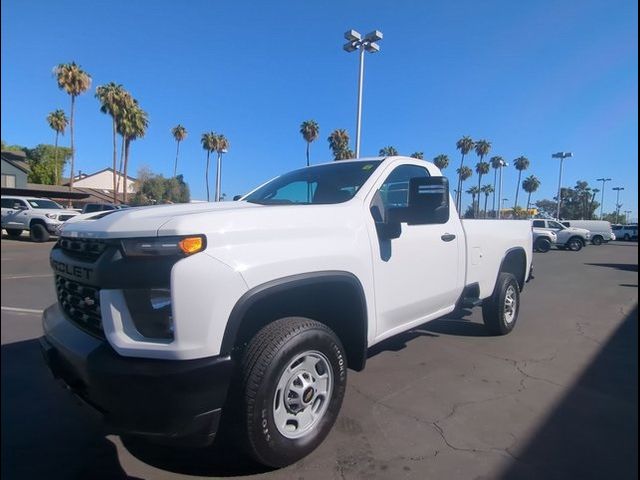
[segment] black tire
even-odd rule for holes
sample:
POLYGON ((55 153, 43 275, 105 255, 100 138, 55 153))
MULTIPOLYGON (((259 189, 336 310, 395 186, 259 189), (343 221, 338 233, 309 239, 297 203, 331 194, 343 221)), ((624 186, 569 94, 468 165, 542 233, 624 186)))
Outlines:
POLYGON ((39 223, 31 225, 30 234, 30 239, 34 242, 40 243, 49 241, 50 235, 45 226, 39 223))
MULTIPOLYGON (((255 335, 246 349, 241 366, 239 388, 237 392, 236 420, 241 425, 242 435, 241 441, 249 455, 262 464, 272 467, 281 467, 292 464, 312 452, 327 436, 339 414, 346 387, 347 369, 345 352, 340 341, 333 331, 324 324, 305 318, 291 317, 278 320, 266 326, 255 335), (292 414, 288 407, 291 403, 293 379, 288 383, 289 387, 278 389, 278 384, 297 367, 291 367, 291 362, 304 355, 321 353, 331 370, 323 373, 332 376, 332 387, 327 397, 315 396, 298 414, 292 414), (287 411, 286 415, 294 417, 315 406, 315 400, 325 401, 319 409, 323 411, 298 438, 289 438, 281 432, 275 422, 276 404, 287 411)), ((308 390, 306 386, 302 399, 307 396, 308 390)), ((294 421, 296 430, 300 426, 294 421)))
POLYGON ((21 233, 22 235, 22 230, 20 229, 5 229, 9 237, 14 239, 20 237, 21 233))
POLYGON ((483 322, 491 334, 496 335, 506 335, 512 331, 517 321, 519 310, 519 285, 514 275, 510 273, 501 272, 498 277, 492 296, 484 300, 482 306, 483 322), (514 302, 512 309, 512 315, 508 315, 506 307, 507 293, 514 302))
POLYGON ((581 250, 584 246, 584 241, 579 237, 571 237, 567 243, 566 245, 569 250, 576 252, 581 250))
POLYGON ((603 241, 603 237, 598 235, 596 235, 591 241, 592 244, 597 246, 602 245, 603 241))
POLYGON ((548 252, 551 248, 551 244, 552 245, 550 240, 546 238, 538 238, 535 243, 534 246, 534 250, 539 252, 544 253, 548 252))

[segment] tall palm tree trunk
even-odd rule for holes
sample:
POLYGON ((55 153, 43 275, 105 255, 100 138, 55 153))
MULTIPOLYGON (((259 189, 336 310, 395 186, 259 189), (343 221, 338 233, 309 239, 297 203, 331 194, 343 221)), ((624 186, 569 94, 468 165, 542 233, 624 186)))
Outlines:
POLYGON ((207 197, 207 202, 211 201, 210 200, 209 185, 209 174, 210 152, 211 151, 207 150, 207 156, 205 174, 206 187, 207 197))
POLYGON ((177 140, 177 144, 176 157, 174 167, 174 172, 173 177, 175 178, 177 173, 177 169, 179 150, 180 140, 177 140))
MULTIPOLYGON (((119 167, 117 171, 117 173, 121 173, 123 170, 125 150, 125 137, 126 136, 122 135, 121 148, 121 153, 119 167)), ((115 175, 117 176, 117 180, 116 187, 114 191, 114 203, 117 203, 117 194, 119 189, 120 183, 120 179, 121 175, 115 175)))
POLYGON ((498 169, 494 169, 494 179, 493 183, 492 202, 492 210, 494 213, 494 218, 496 215, 495 216, 496 209, 495 205, 496 195, 497 175, 497 173, 498 169))
POLYGON ((58 158, 58 143, 59 133, 56 129, 55 143, 54 158, 54 166, 55 184, 58 185, 60 184, 59 180, 61 175, 59 175, 58 158))
POLYGON ((128 199, 127 182, 127 177, 128 165, 129 155, 130 141, 128 138, 125 143, 125 157, 124 161, 123 184, 123 203, 126 204, 128 199))
POLYGON ((112 117, 112 136, 113 158, 112 160, 113 176, 114 204, 116 203, 117 189, 117 169, 116 171, 117 163, 117 147, 116 143, 117 133, 117 128, 116 121, 115 117, 112 117))
POLYGON ((310 165, 310 142, 307 142, 306 151, 306 163, 308 168, 310 165))
POLYGON ((518 203, 518 197, 520 186, 520 182, 521 178, 522 170, 519 170, 519 174, 518 179, 516 193, 515 198, 514 209, 514 213, 518 203))
POLYGON ((220 201, 221 191, 220 193, 221 185, 221 178, 222 158, 222 154, 220 153, 219 152, 217 156, 216 175, 215 201, 218 202, 220 201))
MULTIPOLYGON (((75 96, 71 94, 71 100, 70 123, 70 137, 71 159, 71 167, 69 188, 69 192, 71 192, 73 188, 74 180, 75 156, 74 139, 74 118, 75 100, 75 96)), ((68 205, 71 207, 72 203, 69 197, 68 205)))
MULTIPOLYGON (((474 207, 476 212, 477 219, 478 218, 480 217, 480 194, 478 194, 478 196, 477 209, 475 205, 474 207)), ((481 187, 481 180, 483 175, 480 172, 478 182, 478 191, 480 191, 481 187)))
MULTIPOLYGON (((462 182, 463 184, 460 173, 458 176, 458 189, 456 201, 456 207, 458 211, 459 215, 460 214, 462 195, 462 182)), ((464 159, 465 155, 463 154, 462 153, 461 158, 460 171, 462 168, 464 163, 464 159)))
POLYGON ((527 219, 529 216, 529 214, 530 200, 532 192, 528 192, 528 196, 527 200, 526 211, 527 219))

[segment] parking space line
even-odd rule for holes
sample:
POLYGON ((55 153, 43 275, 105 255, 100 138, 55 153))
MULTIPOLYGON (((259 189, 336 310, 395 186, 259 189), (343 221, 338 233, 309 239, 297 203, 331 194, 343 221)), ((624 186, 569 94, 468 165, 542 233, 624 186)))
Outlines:
POLYGON ((10 307, 0 306, 1 310, 4 311, 18 313, 36 314, 37 315, 42 314, 43 310, 31 309, 14 307, 10 307))
POLYGON ((1 277, 2 280, 9 279, 15 279, 36 278, 42 278, 53 277, 53 274, 35 274, 31 275, 6 275, 1 277))

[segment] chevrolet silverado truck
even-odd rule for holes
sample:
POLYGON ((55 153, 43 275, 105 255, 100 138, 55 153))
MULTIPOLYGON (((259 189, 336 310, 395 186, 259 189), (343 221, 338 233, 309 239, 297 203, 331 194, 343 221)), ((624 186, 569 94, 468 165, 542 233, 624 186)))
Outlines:
POLYGON ((35 242, 47 242, 51 235, 58 235, 65 221, 78 215, 78 212, 64 208, 50 199, 33 197, 7 196, 2 195, 1 200, 1 227, 6 230, 7 234, 10 238, 18 238, 24 230, 29 231, 30 239, 35 242))
POLYGON ((234 202, 157 206, 83 215, 68 221, 50 255, 58 301, 43 312, 42 350, 53 374, 78 396, 103 413, 109 431, 188 445, 209 445, 216 434, 233 437, 254 459, 273 468, 291 464, 314 450, 326 437, 339 413, 346 387, 347 369, 364 370, 369 346, 464 307, 481 306, 485 326, 494 336, 510 333, 518 320, 520 294, 532 271, 532 229, 530 221, 492 220, 460 220, 450 198, 448 181, 433 164, 404 156, 334 162, 305 168, 276 177, 234 202))

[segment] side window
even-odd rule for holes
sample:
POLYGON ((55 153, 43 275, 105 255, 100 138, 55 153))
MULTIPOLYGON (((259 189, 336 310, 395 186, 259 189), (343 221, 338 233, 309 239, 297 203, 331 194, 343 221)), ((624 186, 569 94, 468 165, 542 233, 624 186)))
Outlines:
POLYGON ((564 225, 565 227, 569 227, 571 226, 570 222, 561 222, 563 226, 564 225))
POLYGON ((2 199, 1 200, 1 207, 11 209, 13 206, 13 200, 8 198, 4 198, 2 199))
POLYGON ((86 205, 84 213, 92 213, 100 210, 100 206, 98 205, 93 204, 90 204, 86 205))
POLYGON ((540 228, 544 228, 545 226, 545 222, 542 220, 534 220, 533 223, 533 227, 540 228))
POLYGON ((19 206, 24 208, 28 208, 27 204, 23 201, 18 199, 13 199, 12 202, 12 204, 10 208, 16 208, 19 206))
POLYGON ((431 176, 425 168, 414 165, 401 165, 393 170, 389 175, 376 193, 371 203, 370 210, 375 221, 380 222, 385 222, 389 208, 408 207, 409 185, 410 178, 423 178, 431 176))
POLYGON ((548 224, 549 228, 562 230, 564 227, 560 224, 557 222, 553 221, 549 221, 548 224))

